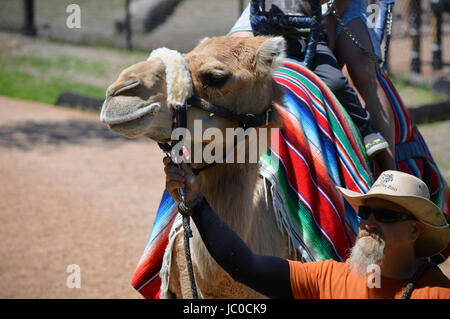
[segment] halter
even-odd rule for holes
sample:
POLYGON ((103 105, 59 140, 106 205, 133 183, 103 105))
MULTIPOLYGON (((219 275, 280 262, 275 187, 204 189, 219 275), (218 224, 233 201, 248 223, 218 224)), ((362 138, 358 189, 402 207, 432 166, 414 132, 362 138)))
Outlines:
MULTIPOLYGON (((187 99, 186 103, 177 105, 174 109, 175 112, 174 117, 176 120, 173 129, 178 128, 182 128, 187 129, 187 109, 190 107, 195 107, 200 109, 213 115, 222 117, 237 123, 238 127, 244 129, 260 127, 269 125, 272 119, 272 105, 270 105, 261 113, 256 115, 252 113, 245 113, 237 114, 233 113, 225 107, 211 103, 202 98, 194 96, 187 99)), ((158 143, 159 147, 166 153, 170 153, 173 147, 177 141, 171 141, 171 143, 158 143)), ((199 168, 192 168, 194 174, 197 175, 201 172, 216 165, 218 163, 214 161, 214 162, 199 168)), ((227 156, 224 153, 224 158, 227 156)))

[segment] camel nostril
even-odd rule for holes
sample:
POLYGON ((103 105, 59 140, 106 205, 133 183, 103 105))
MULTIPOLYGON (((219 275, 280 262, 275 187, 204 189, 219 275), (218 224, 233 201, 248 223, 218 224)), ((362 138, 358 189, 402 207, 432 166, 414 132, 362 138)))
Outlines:
POLYGON ((108 95, 111 96, 116 96, 120 94, 121 93, 136 87, 140 85, 141 83, 139 79, 132 79, 127 81, 112 89, 108 95))

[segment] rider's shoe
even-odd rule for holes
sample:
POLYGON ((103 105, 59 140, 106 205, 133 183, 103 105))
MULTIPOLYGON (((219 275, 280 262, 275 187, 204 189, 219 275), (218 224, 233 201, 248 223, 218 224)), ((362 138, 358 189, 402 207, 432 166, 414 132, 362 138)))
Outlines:
POLYGON ((379 152, 384 151, 388 149, 389 145, 388 143, 380 133, 373 133, 366 135, 363 140, 364 140, 364 145, 366 150, 366 154, 370 157, 372 157, 379 153, 379 152))

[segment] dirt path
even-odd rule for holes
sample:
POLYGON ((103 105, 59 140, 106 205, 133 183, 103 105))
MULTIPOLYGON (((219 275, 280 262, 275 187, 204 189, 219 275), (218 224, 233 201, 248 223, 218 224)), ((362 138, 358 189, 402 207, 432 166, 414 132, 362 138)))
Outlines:
MULTIPOLYGON (((156 144, 146 139, 128 140, 111 132, 100 123, 97 114, 0 97, 0 194, 0 298, 142 298, 129 283, 149 236, 164 185, 161 152, 156 144), (77 264, 81 270, 81 288, 68 288, 66 282, 69 275, 66 271, 70 264, 77 264)), ((435 125, 424 125, 422 132, 434 155, 444 151, 443 158, 447 158, 448 142, 443 142, 439 136, 449 136, 450 122, 446 121, 435 125)))
POLYGON ((157 145, 145 139, 131 141, 120 137, 110 132, 100 123, 96 114, 32 103, 0 97, 0 193, 0 298, 141 298, 129 283, 135 268, 148 239, 163 188, 162 154, 157 145), (67 288, 66 281, 70 273, 66 273, 67 265, 76 264, 81 268, 81 288, 67 288))

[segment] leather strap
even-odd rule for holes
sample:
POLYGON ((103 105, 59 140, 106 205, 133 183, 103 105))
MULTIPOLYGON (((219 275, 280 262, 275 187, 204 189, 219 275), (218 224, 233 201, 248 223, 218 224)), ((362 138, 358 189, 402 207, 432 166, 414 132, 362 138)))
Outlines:
POLYGON ((191 105, 189 106, 197 107, 205 111, 234 121, 238 123, 239 127, 244 129, 252 127, 258 127, 267 125, 271 122, 272 118, 272 107, 270 106, 263 112, 257 115, 251 113, 241 114, 235 114, 226 108, 218 105, 213 104, 203 99, 193 96, 187 100, 186 104, 191 105))
POLYGON ((430 268, 434 267, 434 265, 433 264, 429 262, 425 262, 425 263, 421 265, 408 283, 403 294, 402 293, 401 299, 408 299, 411 297, 413 290, 414 290, 417 283, 426 271, 430 268))

